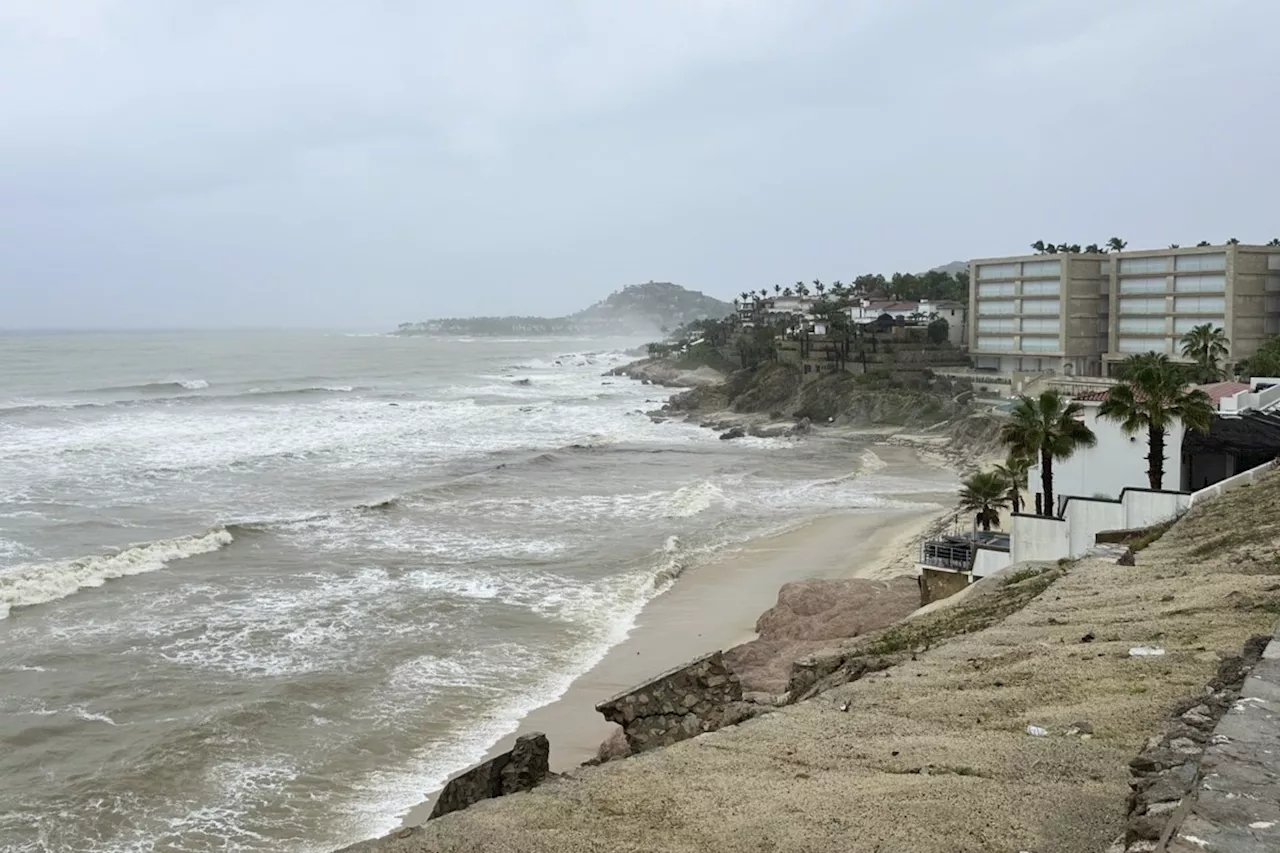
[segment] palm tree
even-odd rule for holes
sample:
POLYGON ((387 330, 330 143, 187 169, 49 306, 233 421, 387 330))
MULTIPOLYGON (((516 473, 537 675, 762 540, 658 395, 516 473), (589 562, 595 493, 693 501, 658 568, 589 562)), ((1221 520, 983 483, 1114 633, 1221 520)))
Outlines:
POLYGON ((779 284, 775 284, 774 287, 775 294, 777 294, 781 292, 782 288, 783 287, 779 284))
POLYGON ((976 513, 975 521, 982 527, 983 531, 990 531, 993 524, 999 524, 1000 511, 1008 506, 1007 495, 1007 480, 995 470, 976 473, 964 482, 960 494, 960 510, 976 513))
POLYGON ((1028 457, 1010 454, 1004 464, 995 465, 995 471, 1004 478, 1006 485, 1006 496, 1010 503, 1012 512, 1016 514, 1021 511, 1022 503, 1022 492, 1027 486, 1027 479, 1031 462, 1028 457))
POLYGON ((1084 252, 1092 254, 1103 253, 1106 251, 1104 249, 1100 248, 1098 244, 1090 244, 1085 247, 1084 252))
POLYGON ((1227 240, 1226 243, 1228 245, 1238 245, 1240 241, 1238 238, 1232 237, 1227 240))
POLYGON ((1067 460, 1079 447, 1092 447, 1096 442, 1096 436, 1080 417, 1084 409, 1079 402, 1064 402, 1060 394, 1052 389, 1041 393, 1037 399, 1022 394, 1013 409, 1011 420, 1001 428, 1000 440, 1016 455, 1038 460, 1040 464, 1043 501, 1040 511, 1043 516, 1053 516, 1053 460, 1067 460))
POLYGON ((1180 248, 1180 244, 1173 243, 1169 245, 1170 250, 1171 249, 1176 249, 1180 248))
POLYGON ((1124 381, 1112 387, 1099 409, 1099 415, 1118 422, 1125 433, 1132 435, 1146 429, 1148 436, 1148 476, 1150 489, 1160 490, 1163 482, 1166 432, 1179 420, 1186 428, 1204 433, 1209 431, 1214 412, 1210 398, 1201 390, 1187 387, 1185 370, 1162 354, 1149 354, 1139 362, 1129 357, 1124 381))
POLYGON ((1045 251, 1045 244, 1043 240, 1038 240, 1029 245, 1037 254, 1043 254, 1045 251))
POLYGON ((1127 242, 1118 237, 1112 237, 1108 239, 1107 244, 1110 249, 1117 252, 1123 251, 1127 247, 1127 242))
POLYGON ((743 303, 747 302, 750 296, 751 295, 744 291, 739 294, 740 297, 743 303))
POLYGON ((1209 241, 1202 240, 1195 245, 1198 247, 1207 247, 1211 245, 1209 241))
POLYGON ((1267 246, 1272 247, 1280 247, 1280 238, 1272 238, 1267 244, 1267 246))
POLYGON ((826 285, 822 282, 816 279, 815 279, 813 283, 816 292, 820 298, 824 295, 826 289, 826 285))
POLYGON ((1214 327, 1212 323, 1205 323, 1194 327, 1181 337, 1181 354, 1185 357, 1190 358, 1196 362, 1199 382, 1211 382, 1221 380, 1225 374, 1220 363, 1227 355, 1229 342, 1222 327, 1214 327))
POLYGON ((782 292, 784 297, 790 297, 793 295, 793 291, 791 287, 785 287, 782 292))

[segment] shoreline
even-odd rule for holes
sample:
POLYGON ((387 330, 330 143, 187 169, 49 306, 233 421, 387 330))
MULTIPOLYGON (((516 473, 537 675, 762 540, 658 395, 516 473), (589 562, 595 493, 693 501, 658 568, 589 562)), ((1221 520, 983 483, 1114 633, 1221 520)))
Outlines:
MULTIPOLYGON (((922 504, 920 508, 846 511, 814 517, 785 532, 760 536, 688 569, 673 587, 648 602, 625 639, 610 649, 597 664, 577 678, 561 696, 521 718, 514 731, 494 744, 476 764, 510 749, 518 735, 540 730, 551 742, 551 771, 565 773, 596 757, 598 748, 618 728, 595 711, 595 704, 707 652, 728 649, 754 639, 757 619, 776 604, 780 588, 788 582, 808 579, 887 578, 913 573, 915 544, 954 511, 954 492, 931 492, 904 496, 922 504)), ((877 444, 875 451, 895 475, 906 476, 941 469, 954 472, 953 468, 912 448, 877 444)), ((401 827, 416 826, 428 820, 437 790, 399 817, 401 827)))

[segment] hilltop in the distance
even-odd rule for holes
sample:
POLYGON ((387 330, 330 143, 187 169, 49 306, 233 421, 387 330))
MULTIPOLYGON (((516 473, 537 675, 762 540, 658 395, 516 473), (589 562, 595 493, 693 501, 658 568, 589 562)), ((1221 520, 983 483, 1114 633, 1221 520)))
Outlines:
POLYGON ((734 310, 731 304, 672 283, 649 282, 627 286, 594 305, 566 317, 554 318, 506 316, 438 319, 399 325, 397 335, 584 335, 589 334, 652 335, 698 319, 725 317, 734 310))

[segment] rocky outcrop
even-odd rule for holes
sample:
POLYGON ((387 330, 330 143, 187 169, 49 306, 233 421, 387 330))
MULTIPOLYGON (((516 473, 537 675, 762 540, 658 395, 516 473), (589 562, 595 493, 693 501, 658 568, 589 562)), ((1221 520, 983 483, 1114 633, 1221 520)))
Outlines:
POLYGON ((440 794, 428 819, 433 819, 452 812, 464 809, 480 801, 529 790, 541 784, 549 774, 549 741, 543 733, 532 733, 517 738, 513 749, 479 765, 450 780, 440 794))
POLYGON ((739 679, 725 664, 722 652, 717 651, 662 674, 651 681, 621 693, 597 705, 596 709, 608 720, 620 724, 632 754, 677 742, 722 727, 733 706, 743 698, 739 679))
MULTIPOLYGON (((1177 707, 1162 734, 1151 738, 1142 751, 1130 763, 1131 778, 1126 833, 1112 848, 1116 853, 1152 853, 1170 840, 1193 806, 1188 799, 1204 774, 1210 745, 1229 746, 1234 738, 1214 732, 1229 710, 1240 700, 1245 679, 1258 663, 1270 637, 1254 636, 1247 642, 1241 655, 1228 657, 1220 663, 1217 675, 1200 694, 1189 698, 1177 707)), ((1212 768, 1215 779, 1209 790, 1225 790, 1222 768, 1212 768)), ((1197 838, 1209 834, 1207 829, 1192 829, 1181 833, 1197 838)), ((1280 791, 1280 780, 1272 772, 1272 795, 1280 791)), ((1273 842, 1280 846, 1280 832, 1276 832, 1273 842)), ((1181 849, 1175 842, 1166 849, 1181 849)), ((1189 849, 1206 849, 1193 843, 1189 849)), ((1228 848, 1215 845, 1212 850, 1224 850, 1228 848)), ((1274 849, 1263 845, 1256 849, 1274 849)), ((1249 777, 1258 776, 1250 770, 1249 777)))
POLYGON ((623 376, 648 384, 677 388, 697 388, 707 386, 720 386, 725 380, 724 374, 708 366, 704 366, 693 369, 678 368, 665 359, 649 358, 627 364, 609 371, 606 375, 623 376))
POLYGON ((776 605, 761 615, 756 624, 757 639, 731 649, 726 654, 726 662, 740 678, 744 690, 777 695, 786 690, 794 661, 829 647, 830 641, 854 638, 886 627, 909 615, 919 604, 919 587, 912 577, 899 577, 884 581, 863 579, 807 580, 788 583, 781 588, 776 605))

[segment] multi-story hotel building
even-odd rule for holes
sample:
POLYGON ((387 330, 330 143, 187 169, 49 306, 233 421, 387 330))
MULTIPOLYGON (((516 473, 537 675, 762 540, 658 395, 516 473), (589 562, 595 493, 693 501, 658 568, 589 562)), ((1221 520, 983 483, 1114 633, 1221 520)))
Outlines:
POLYGON ((1098 254, 1035 255, 971 261, 970 329, 971 355, 976 367, 1002 372, 1038 371, 1089 376, 1110 375, 1115 364, 1134 353, 1161 352, 1180 360, 1180 338, 1194 326, 1207 323, 1223 328, 1229 341, 1228 364, 1250 357, 1268 337, 1280 334, 1280 247, 1224 245, 1216 246, 1098 254))
POLYGON ((1108 257, 1100 254, 1035 255, 975 260, 970 263, 970 285, 969 338, 974 366, 1010 374, 1015 371, 1042 371, 1068 375, 1100 375, 1102 354, 1106 351, 1108 300, 1108 257))
POLYGON ((1206 323, 1224 330, 1229 342, 1226 360, 1229 365, 1251 356, 1268 337, 1280 334, 1280 247, 1229 245, 1129 252, 1112 255, 1108 345, 1104 358, 1109 368, 1132 353, 1157 352, 1180 358, 1180 338, 1194 327, 1206 323))

